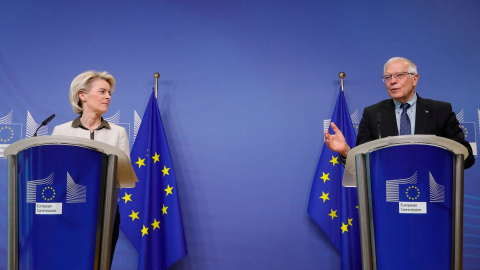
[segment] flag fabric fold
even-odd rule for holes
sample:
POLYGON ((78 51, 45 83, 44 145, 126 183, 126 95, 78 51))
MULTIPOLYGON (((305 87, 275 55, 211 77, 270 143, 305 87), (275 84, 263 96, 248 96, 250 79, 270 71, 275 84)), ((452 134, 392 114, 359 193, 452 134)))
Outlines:
MULTIPOLYGON (((344 169, 341 163, 339 154, 330 150, 324 143, 314 178, 312 184, 308 207, 308 212, 313 221, 320 227, 335 247, 341 254, 341 270, 348 270, 361 269, 361 254, 358 204, 356 188, 346 188, 342 186, 342 181, 344 169)), ((331 119, 343 133, 347 143, 351 146, 355 145, 356 136, 348 110, 343 91, 340 89, 335 108, 331 119)), ((330 135, 334 133, 329 126, 330 135)))
POLYGON ((120 205, 121 221, 120 227, 126 236, 139 253, 138 270, 166 269, 187 254, 186 244, 174 170, 162 122, 154 92, 152 92, 130 154, 132 164, 138 179, 134 189, 121 189, 119 205, 120 205))

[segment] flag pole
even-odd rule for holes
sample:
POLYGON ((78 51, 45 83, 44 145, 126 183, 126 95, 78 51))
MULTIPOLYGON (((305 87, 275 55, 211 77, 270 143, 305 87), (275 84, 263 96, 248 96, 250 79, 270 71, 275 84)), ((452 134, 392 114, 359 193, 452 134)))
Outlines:
POLYGON ((345 74, 344 72, 340 72, 338 76, 341 78, 341 87, 343 93, 344 91, 344 82, 345 74))
POLYGON ((155 98, 158 99, 158 80, 160 76, 161 75, 157 72, 154 73, 155 81, 155 98))

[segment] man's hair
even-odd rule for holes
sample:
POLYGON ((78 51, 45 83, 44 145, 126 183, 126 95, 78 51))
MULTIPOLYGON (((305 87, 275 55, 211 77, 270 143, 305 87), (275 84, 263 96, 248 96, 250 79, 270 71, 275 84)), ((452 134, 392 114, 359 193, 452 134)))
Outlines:
POLYGON ((407 72, 410 73, 418 74, 416 65, 411 61, 408 59, 401 57, 393 57, 386 62, 384 66, 384 71, 383 73, 385 74, 386 69, 388 65, 394 62, 400 61, 404 61, 407 64, 408 68, 407 72))

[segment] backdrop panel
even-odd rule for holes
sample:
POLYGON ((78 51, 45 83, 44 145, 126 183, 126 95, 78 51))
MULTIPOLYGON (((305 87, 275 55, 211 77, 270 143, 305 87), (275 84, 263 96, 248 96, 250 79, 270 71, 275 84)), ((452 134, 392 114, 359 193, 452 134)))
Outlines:
MULTIPOLYGON (((480 39, 480 1, 390 2, 360 1, 213 1, 70 1, 2 1, 0 11, 0 149, 14 141, 31 136, 34 127, 54 112, 57 116, 41 134, 51 134, 53 126, 76 118, 68 102, 69 84, 77 74, 90 69, 110 71, 118 82, 106 118, 126 127, 132 144, 134 139, 134 115, 143 113, 154 82, 153 73, 160 72, 159 105, 175 169, 189 255, 175 265, 173 269, 340 269, 340 257, 321 230, 317 228, 307 215, 307 205, 312 181, 323 143, 324 123, 332 114, 339 87, 338 72, 345 72, 346 99, 354 124, 359 122, 363 108, 388 97, 381 79, 383 64, 392 56, 405 56, 417 64, 420 77, 417 89, 421 97, 449 101, 476 152, 479 127, 480 92, 475 87, 479 85, 480 39)), ((480 269, 480 168, 478 164, 465 172, 465 194, 464 269, 480 269)), ((7 208, 6 161, 2 158, 0 165, 0 270, 6 267, 6 218, 7 208)), ((114 269, 136 269, 136 253, 122 235, 114 257, 114 269)))

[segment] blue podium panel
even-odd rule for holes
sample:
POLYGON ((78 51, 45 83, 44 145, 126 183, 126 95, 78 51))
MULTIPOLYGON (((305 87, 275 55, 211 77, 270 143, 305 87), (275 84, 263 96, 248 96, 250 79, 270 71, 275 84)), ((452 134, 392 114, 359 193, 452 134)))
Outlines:
POLYGON ((426 145, 400 145, 377 150, 367 155, 368 180, 371 186, 371 202, 373 210, 373 230, 377 269, 381 270, 404 269, 452 269, 452 199, 453 189, 452 185, 454 156, 452 152, 436 146, 426 145))
POLYGON ((94 150, 80 147, 65 145, 44 145, 23 150, 17 154, 18 164, 18 261, 19 269, 94 269, 95 259, 95 250, 99 245, 99 237, 97 233, 97 222, 99 210, 99 194, 102 190, 101 185, 104 174, 101 169, 105 166, 106 155, 94 150))

